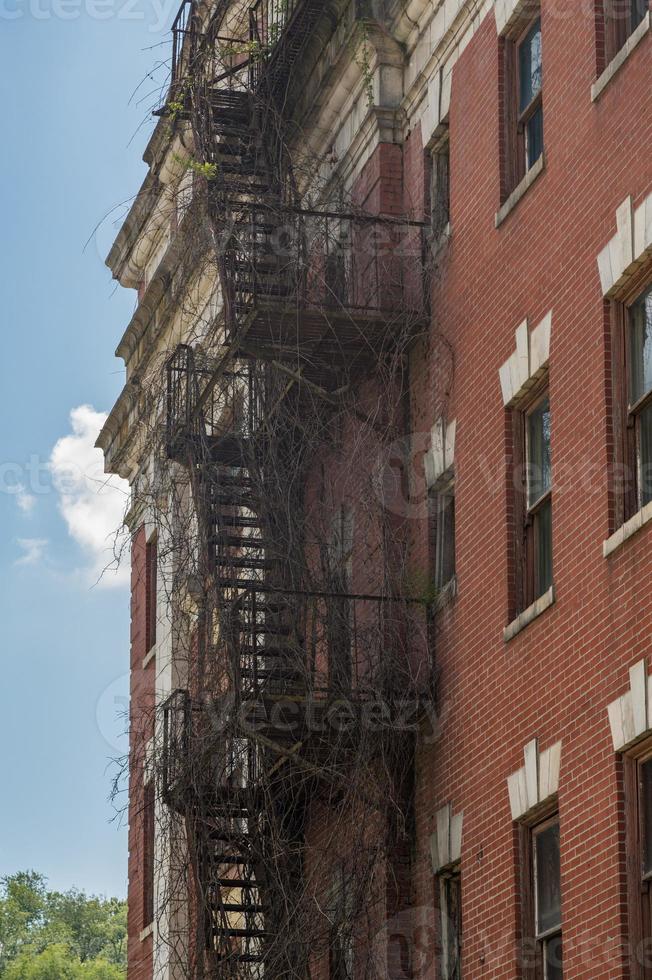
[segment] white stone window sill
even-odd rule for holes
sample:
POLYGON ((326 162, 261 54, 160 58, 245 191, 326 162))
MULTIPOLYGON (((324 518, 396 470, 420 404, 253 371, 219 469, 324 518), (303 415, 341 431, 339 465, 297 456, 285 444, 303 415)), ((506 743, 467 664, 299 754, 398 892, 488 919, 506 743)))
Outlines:
POLYGON ((627 521, 613 534, 603 542, 603 554, 606 559, 644 526, 652 521, 652 501, 641 509, 631 518, 627 521))
POLYGON ((652 29, 652 17, 649 10, 644 18, 628 39, 624 45, 591 87, 591 98, 593 102, 598 101, 604 90, 636 48, 652 29))
POLYGON ((154 927, 154 923, 152 922, 145 928, 141 932, 138 939, 142 942, 146 940, 149 936, 153 935, 154 927))
POLYGON ((528 171, 495 215, 495 227, 498 228, 504 222, 545 168, 545 155, 543 152, 540 157, 528 171))
POLYGON ((551 586, 547 591, 521 613, 504 629, 503 633, 504 641, 507 642, 513 638, 532 622, 546 611, 555 602, 554 586, 551 586))
POLYGON ((144 669, 156 658, 157 646, 155 643, 143 659, 142 662, 142 669, 144 669))

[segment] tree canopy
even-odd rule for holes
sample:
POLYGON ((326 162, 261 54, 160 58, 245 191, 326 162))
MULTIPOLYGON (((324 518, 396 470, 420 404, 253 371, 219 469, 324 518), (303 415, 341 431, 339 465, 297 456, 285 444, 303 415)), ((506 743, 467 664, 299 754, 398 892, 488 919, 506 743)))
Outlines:
POLYGON ((87 895, 75 888, 65 892, 50 891, 44 876, 33 871, 24 871, 0 879, 0 980, 124 980, 126 973, 126 902, 87 895))

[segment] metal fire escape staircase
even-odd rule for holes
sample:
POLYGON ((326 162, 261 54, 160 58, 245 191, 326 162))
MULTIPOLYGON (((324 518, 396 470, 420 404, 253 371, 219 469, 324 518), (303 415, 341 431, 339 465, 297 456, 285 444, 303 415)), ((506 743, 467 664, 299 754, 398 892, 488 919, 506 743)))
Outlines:
MULTIPOLYGON (((250 723, 259 714, 258 732, 273 700, 304 695, 303 647, 291 598, 269 587, 278 562, 266 532, 262 504, 247 465, 254 439, 258 404, 256 366, 248 361, 241 370, 225 372, 201 411, 197 407, 205 379, 195 366, 193 349, 180 346, 168 363, 168 454, 187 465, 192 475, 194 497, 205 543, 204 569, 218 595, 220 641, 216 656, 228 654, 233 716, 244 710, 250 723)), ((256 977, 263 958, 271 907, 265 905, 266 844, 265 815, 260 793, 270 790, 264 779, 265 751, 232 728, 227 735, 211 730, 212 719, 204 704, 196 703, 189 692, 179 690, 167 703, 164 710, 166 756, 164 786, 168 802, 182 813, 193 827, 198 880, 206 911, 205 934, 218 976, 256 977), (206 765, 199 746, 211 747, 216 756, 216 771, 206 765), (204 786, 208 772, 213 780, 204 786)))
MULTIPOLYGON (((217 596, 219 640, 213 654, 227 658, 232 701, 229 722, 242 710, 258 721, 256 738, 249 740, 231 724, 226 735, 191 691, 176 691, 164 706, 164 792, 169 805, 185 816, 203 908, 210 977, 262 978, 275 915, 273 885, 266 848, 275 846, 264 802, 282 810, 286 803, 270 775, 297 738, 267 722, 269 705, 299 703, 308 696, 305 599, 288 587, 286 556, 279 554, 260 471, 255 471, 256 448, 264 434, 270 360, 300 383, 333 390, 339 377, 333 361, 349 361, 366 345, 383 308, 388 270, 395 271, 395 244, 403 236, 418 246, 418 260, 423 258, 423 228, 416 223, 384 222, 382 242, 391 242, 379 264, 378 218, 303 211, 295 202, 275 131, 275 104, 287 87, 292 67, 324 9, 320 0, 258 0, 249 13, 249 58, 220 70, 211 68, 197 84, 198 64, 215 50, 216 27, 199 34, 193 5, 185 2, 176 22, 172 92, 181 79, 192 79, 183 98, 203 160, 214 169, 207 182, 209 217, 216 238, 230 359, 212 367, 198 366, 193 349, 180 345, 167 363, 167 456, 188 467, 202 543, 202 574, 217 596), (212 751, 216 759, 214 776, 207 781, 205 756, 212 751), (371 232, 373 250, 359 248, 363 236, 371 232), (365 253, 362 267, 351 266, 357 252, 365 253), (319 267, 319 284, 310 274, 315 262, 319 267)), ((288 846, 301 837, 301 828, 288 819, 284 825, 288 846)), ((386 301, 403 312, 395 294, 386 301)), ((275 966, 274 979, 290 974, 275 966)))

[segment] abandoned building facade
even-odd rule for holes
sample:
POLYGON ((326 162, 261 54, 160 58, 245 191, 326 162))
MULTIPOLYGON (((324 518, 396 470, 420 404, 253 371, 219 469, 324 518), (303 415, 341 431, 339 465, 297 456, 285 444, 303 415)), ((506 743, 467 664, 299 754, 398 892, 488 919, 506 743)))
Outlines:
POLYGON ((315 980, 652 977, 652 537, 652 36, 647 0, 186 0, 173 24, 171 71, 145 157, 149 170, 107 260, 118 282, 138 291, 138 305, 116 352, 126 363, 126 384, 99 437, 108 469, 131 482, 132 596, 129 797, 129 980, 225 977, 315 980))

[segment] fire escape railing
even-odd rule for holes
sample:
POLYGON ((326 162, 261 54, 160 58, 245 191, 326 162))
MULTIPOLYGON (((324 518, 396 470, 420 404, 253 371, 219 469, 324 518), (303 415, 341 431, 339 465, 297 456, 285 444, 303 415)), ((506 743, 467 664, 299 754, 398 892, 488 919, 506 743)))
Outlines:
POLYGON ((173 97, 178 94, 178 85, 185 72, 185 68, 193 58, 193 50, 196 39, 193 27, 193 19, 195 7, 195 0, 183 0, 172 25, 172 48, 170 76, 171 80, 171 92, 173 97))
MULTIPOLYGON (((232 773, 239 767, 232 751, 238 740, 255 731, 279 739, 327 737, 329 724, 337 732, 345 710, 351 741, 362 736, 365 723, 392 724, 404 704, 401 700, 412 672, 411 658, 419 646, 419 622, 423 617, 419 604, 407 598, 326 593, 266 593, 265 599, 253 588, 240 593, 223 643, 223 662, 229 665, 230 683, 217 698, 195 701, 186 690, 176 690, 163 705, 163 789, 167 799, 173 800, 176 794, 203 792, 209 780, 215 790, 232 783, 232 773), (285 636, 279 625, 278 610, 285 601, 300 616, 307 635, 300 643, 285 636), (263 609, 273 604, 272 620, 263 609)), ((245 780, 255 779, 255 772, 248 771, 245 780)))
POLYGON ((424 223, 366 215, 304 210, 275 210, 252 205, 250 211, 239 222, 226 246, 224 256, 231 299, 237 318, 260 306, 267 308, 272 304, 278 308, 344 310, 370 314, 423 313, 428 303, 425 271, 428 259, 428 228, 424 223))
MULTIPOLYGON (((299 42, 309 36, 315 14, 320 12, 323 5, 315 0, 257 0, 250 7, 248 13, 248 37, 239 38, 239 44, 249 57, 239 67, 249 67, 249 83, 253 92, 258 88, 276 51, 283 47, 282 42, 295 31, 300 34, 299 42)), ((204 31, 195 22, 197 11, 197 0, 183 0, 173 22, 172 29, 173 46, 171 61, 171 80, 170 89, 173 96, 178 92, 178 87, 203 43, 209 41, 206 50, 218 40, 218 32, 225 8, 221 4, 204 31)))
POLYGON ((190 345, 180 344, 168 359, 166 365, 166 449, 169 458, 195 458, 211 441, 222 437, 247 438, 259 428, 264 412, 263 384, 260 372, 252 360, 241 361, 221 370, 217 380, 215 363, 207 362, 202 366, 198 365, 194 349, 190 345))

